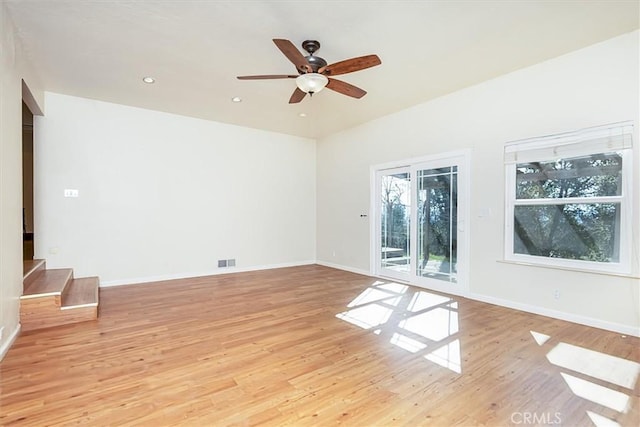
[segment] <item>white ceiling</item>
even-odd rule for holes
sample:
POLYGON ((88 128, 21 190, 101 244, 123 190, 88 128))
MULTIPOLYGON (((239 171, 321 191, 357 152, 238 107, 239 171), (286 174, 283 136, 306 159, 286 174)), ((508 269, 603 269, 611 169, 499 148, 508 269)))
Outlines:
POLYGON ((38 70, 45 90, 307 137, 321 137, 480 82, 639 28, 639 2, 607 0, 399 1, 257 1, 172 0, 116 1, 5 0, 31 62, 38 70), (287 102, 296 85, 293 80, 238 81, 235 76, 259 74, 295 74, 295 68, 273 44, 272 38, 286 38, 298 46, 306 39, 317 39, 323 44, 318 54, 330 63, 375 52, 383 60, 380 66, 338 77, 369 92, 359 100, 326 90, 291 106, 287 102), (155 85, 142 84, 143 75, 157 78, 155 85), (231 103, 233 96, 243 97, 243 103, 231 103), (299 112, 306 112, 307 118, 299 118, 299 112))

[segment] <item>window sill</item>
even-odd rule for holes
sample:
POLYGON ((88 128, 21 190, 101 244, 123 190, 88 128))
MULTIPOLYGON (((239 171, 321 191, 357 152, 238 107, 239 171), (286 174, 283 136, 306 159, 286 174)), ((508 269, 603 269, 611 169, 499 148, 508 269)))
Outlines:
POLYGON ((636 275, 632 273, 622 273, 606 271, 600 271, 588 269, 584 269, 569 267, 553 265, 546 265, 521 261, 500 259, 496 261, 499 263, 509 264, 549 269, 562 270, 567 271, 584 273, 600 275, 611 276, 633 279, 640 279, 640 276, 636 275))

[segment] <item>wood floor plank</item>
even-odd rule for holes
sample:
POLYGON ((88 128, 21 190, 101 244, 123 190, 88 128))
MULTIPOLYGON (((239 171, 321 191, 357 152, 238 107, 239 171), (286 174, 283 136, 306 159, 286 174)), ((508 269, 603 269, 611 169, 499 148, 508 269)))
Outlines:
POLYGON ((73 269, 48 269, 42 271, 34 277, 34 280, 24 289, 23 298, 36 297, 34 296, 52 294, 61 295, 68 282, 72 280, 73 274, 73 269))
POLYGON ((79 278, 73 279, 69 285, 65 288, 65 292, 63 292, 61 301, 62 307, 69 308, 69 307, 88 306, 90 305, 97 306, 99 302, 99 279, 96 277, 88 277, 86 278, 79 278))
POLYGON ((45 269, 46 267, 46 261, 43 259, 34 259, 30 260, 23 260, 23 280, 26 285, 28 285, 33 275, 45 269))
POLYGON ((594 377, 593 365, 587 373, 552 364, 547 355, 562 343, 633 361, 640 367, 640 339, 487 304, 407 286, 316 265, 306 266, 101 289, 100 317, 96 321, 22 333, 0 365, 0 425, 57 426, 81 424, 95 426, 238 425, 297 426, 342 424, 352 426, 482 425, 497 426, 524 424, 522 416, 535 417, 535 424, 548 424, 558 416, 563 425, 591 425, 588 411, 625 426, 637 426, 640 420, 638 372, 630 371, 632 389, 594 377), (591 401, 569 386, 567 374, 627 401, 627 408, 617 411, 607 400, 591 401), (410 302, 422 297, 435 303, 416 308, 410 302), (540 345, 531 331, 550 336, 540 345))

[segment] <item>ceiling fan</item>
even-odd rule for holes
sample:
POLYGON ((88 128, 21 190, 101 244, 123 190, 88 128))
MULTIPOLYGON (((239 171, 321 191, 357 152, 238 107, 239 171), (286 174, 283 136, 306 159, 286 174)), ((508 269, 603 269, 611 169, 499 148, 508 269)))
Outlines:
POLYGON ((332 76, 350 73, 379 65, 381 61, 377 55, 368 55, 349 59, 328 65, 324 59, 313 54, 320 49, 320 42, 313 40, 307 40, 302 43, 302 47, 309 55, 305 57, 294 45, 291 41, 284 39, 272 39, 281 52, 296 66, 297 75, 269 75, 237 76, 238 80, 245 80, 282 79, 295 78, 297 87, 290 98, 289 103, 300 103, 307 93, 311 96, 326 87, 342 94, 356 98, 362 98, 367 92, 362 89, 343 81, 332 78, 332 76))

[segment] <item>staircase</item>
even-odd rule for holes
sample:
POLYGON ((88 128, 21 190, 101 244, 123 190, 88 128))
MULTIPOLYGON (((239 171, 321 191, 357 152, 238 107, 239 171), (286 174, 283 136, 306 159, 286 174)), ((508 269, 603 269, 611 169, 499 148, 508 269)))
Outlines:
POLYGON ((74 279, 72 269, 46 269, 45 259, 24 261, 23 292, 21 297, 20 314, 22 331, 26 331, 97 319, 98 315, 99 291, 99 279, 94 277, 74 279))

